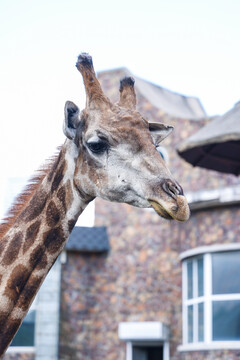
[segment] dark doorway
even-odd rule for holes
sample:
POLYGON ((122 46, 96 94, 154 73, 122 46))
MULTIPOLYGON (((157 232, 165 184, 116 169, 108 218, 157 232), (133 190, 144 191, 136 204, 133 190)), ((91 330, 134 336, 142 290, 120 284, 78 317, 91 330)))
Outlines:
POLYGON ((133 355, 132 359, 135 360, 163 360, 163 346, 133 346, 133 355))

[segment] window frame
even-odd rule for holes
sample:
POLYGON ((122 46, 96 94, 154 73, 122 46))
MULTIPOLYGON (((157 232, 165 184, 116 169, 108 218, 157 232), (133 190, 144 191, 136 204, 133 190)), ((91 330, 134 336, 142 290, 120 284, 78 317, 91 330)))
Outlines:
POLYGON ((161 346, 163 349, 163 360, 170 360, 169 339, 169 327, 160 322, 149 321, 141 322, 133 322, 120 322, 118 326, 118 335, 119 339, 126 342, 126 360, 133 360, 133 346, 161 346))
POLYGON ((240 300, 240 293, 230 294, 212 294, 212 254, 219 252, 232 252, 240 250, 240 244, 224 244, 220 245, 206 246, 187 251, 181 254, 180 257, 182 261, 182 340, 182 344, 178 348, 179 351, 193 351, 200 350, 223 349, 240 349, 240 340, 235 340, 231 341, 227 340, 212 340, 212 328, 213 324, 212 313, 212 305, 214 301, 219 301, 240 300), (204 306, 204 323, 203 340, 202 342, 198 341, 197 315, 196 310, 193 310, 193 342, 188 343, 188 318, 187 316, 188 306, 193 305, 193 306, 203 302, 204 306), (196 262, 199 257, 203 257, 203 263, 204 291, 203 296, 198 297, 194 297, 198 283, 196 267, 196 262), (193 261, 193 298, 188 299, 187 288, 188 281, 187 272, 187 265, 190 260, 193 261), (210 276, 206 276, 206 274, 210 274, 210 276))

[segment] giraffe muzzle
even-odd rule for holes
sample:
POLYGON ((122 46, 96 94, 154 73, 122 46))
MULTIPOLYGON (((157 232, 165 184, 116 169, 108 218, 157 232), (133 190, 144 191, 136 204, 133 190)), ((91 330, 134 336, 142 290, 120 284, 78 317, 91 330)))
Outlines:
POLYGON ((156 198, 150 199, 148 200, 151 205, 158 215, 159 215, 166 219, 171 220, 185 221, 189 219, 190 212, 186 197, 184 196, 182 187, 175 180, 168 179, 161 183, 161 187, 163 191, 163 196, 156 198))
POLYGON ((170 192, 169 196, 171 197, 171 201, 167 201, 162 199, 150 199, 148 200, 151 205, 153 208, 157 213, 159 215, 164 218, 169 220, 173 220, 173 219, 178 221, 183 222, 188 220, 190 216, 190 210, 185 196, 177 193, 171 189, 170 189, 169 193, 170 192))

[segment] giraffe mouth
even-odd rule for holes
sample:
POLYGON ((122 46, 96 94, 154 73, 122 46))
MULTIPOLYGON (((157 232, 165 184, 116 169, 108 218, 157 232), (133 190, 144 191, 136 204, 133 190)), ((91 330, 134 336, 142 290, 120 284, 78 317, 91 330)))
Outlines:
POLYGON ((187 201, 185 197, 181 195, 178 195, 176 199, 176 203, 169 206, 169 204, 164 201, 158 201, 150 199, 148 200, 150 204, 157 213, 157 214, 166 219, 171 220, 177 220, 182 222, 188 220, 190 215, 190 212, 189 207, 187 201))
POLYGON ((173 220, 175 218, 170 214, 169 214, 165 208, 159 203, 155 201, 151 200, 149 200, 149 202, 154 210, 155 210, 157 214, 164 218, 169 220, 173 220))

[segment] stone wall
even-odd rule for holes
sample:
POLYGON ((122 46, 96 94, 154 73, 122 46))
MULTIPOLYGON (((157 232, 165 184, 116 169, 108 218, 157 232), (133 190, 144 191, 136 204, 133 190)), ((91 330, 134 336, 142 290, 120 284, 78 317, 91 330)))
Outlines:
POLYGON ((35 360, 35 356, 34 354, 22 353, 9 353, 5 354, 2 358, 2 360, 35 360))
MULTIPOLYGON (((160 321, 169 326, 171 334, 170 345, 171 359, 178 360, 193 359, 194 353, 178 353, 177 347, 182 341, 181 330, 182 326, 181 275, 181 264, 178 256, 184 250, 198 246, 219 243, 240 242, 240 231, 237 225, 240 214, 240 209, 236 207, 229 209, 216 209, 212 211, 194 213, 188 223, 169 222, 161 219, 151 211, 140 209, 132 209, 129 205, 115 204, 109 204, 101 200, 97 200, 97 225, 103 225, 108 226, 111 246, 111 252, 107 255, 87 255, 68 254, 68 260, 63 269, 62 294, 62 325, 60 343, 60 359, 89 359, 125 360, 125 346, 118 338, 117 330, 119 322, 126 321, 160 321), (222 226, 218 226, 221 220, 222 226)), ((215 352, 203 354, 203 359, 213 359, 215 352)), ((200 354, 196 353, 196 359, 200 359, 200 354)))
POLYGON ((182 353, 182 354, 172 358, 172 360, 178 359, 176 360, 239 360, 240 358, 240 350, 229 350, 221 351, 217 350, 215 351, 210 351, 196 352, 182 353))

